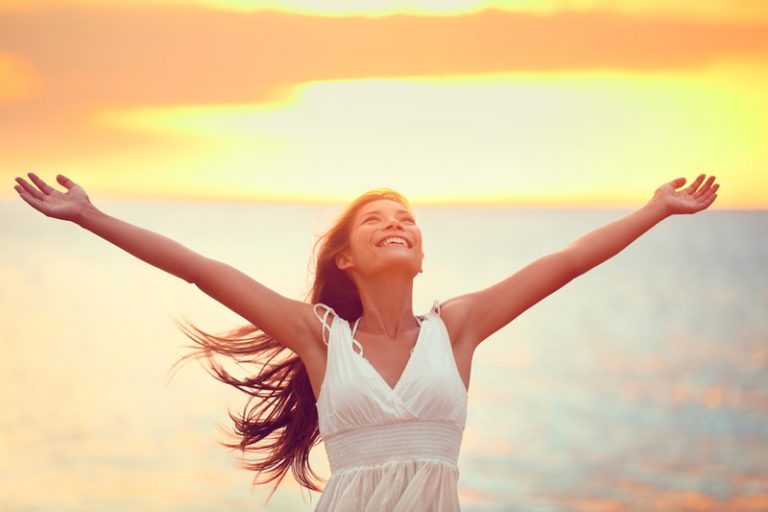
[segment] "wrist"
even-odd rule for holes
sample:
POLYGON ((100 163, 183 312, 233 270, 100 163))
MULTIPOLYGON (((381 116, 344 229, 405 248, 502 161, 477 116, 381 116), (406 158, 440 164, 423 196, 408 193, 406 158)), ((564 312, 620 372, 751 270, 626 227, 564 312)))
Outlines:
POLYGON ((89 229, 89 227, 98 216, 102 215, 104 214, 89 202, 83 206, 78 214, 72 221, 76 224, 85 229, 89 229))
POLYGON ((643 208, 651 212, 660 220, 672 215, 672 213, 667 203, 663 200, 655 197, 648 202, 643 208))

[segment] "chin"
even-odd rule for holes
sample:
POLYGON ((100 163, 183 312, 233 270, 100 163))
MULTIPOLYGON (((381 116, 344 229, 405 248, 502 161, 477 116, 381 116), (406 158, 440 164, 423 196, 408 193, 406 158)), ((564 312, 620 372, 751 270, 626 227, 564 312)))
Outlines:
POLYGON ((371 274, 386 273, 392 273, 401 272, 411 277, 417 276, 420 272, 421 267, 419 262, 399 260, 401 261, 393 260, 383 262, 374 269, 371 269, 371 274))

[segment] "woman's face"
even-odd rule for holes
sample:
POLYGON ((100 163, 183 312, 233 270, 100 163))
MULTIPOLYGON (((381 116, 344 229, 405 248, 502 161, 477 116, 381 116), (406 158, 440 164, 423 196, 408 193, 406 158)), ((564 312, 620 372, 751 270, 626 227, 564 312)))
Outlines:
POLYGON ((421 232, 411 212, 397 201, 382 199, 370 202, 361 207, 353 218, 350 234, 349 247, 337 257, 337 266, 343 270, 351 269, 364 276, 372 275, 383 270, 402 269, 413 277, 421 271, 423 258, 421 232))

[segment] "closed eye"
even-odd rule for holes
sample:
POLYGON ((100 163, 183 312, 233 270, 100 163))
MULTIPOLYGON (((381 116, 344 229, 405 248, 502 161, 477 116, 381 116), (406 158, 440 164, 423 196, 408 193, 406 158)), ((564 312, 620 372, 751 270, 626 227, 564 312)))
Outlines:
MULTIPOLYGON (((380 220, 380 217, 377 215, 371 215, 369 216, 364 218, 362 221, 363 224, 367 223, 373 220, 380 220)), ((400 218, 401 222, 405 222, 415 224, 415 218, 410 216, 406 217, 400 218)))

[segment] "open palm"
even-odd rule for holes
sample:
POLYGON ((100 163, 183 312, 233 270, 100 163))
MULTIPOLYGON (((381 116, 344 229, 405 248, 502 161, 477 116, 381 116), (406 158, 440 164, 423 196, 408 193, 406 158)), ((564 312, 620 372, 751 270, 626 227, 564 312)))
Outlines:
POLYGON ((84 208, 90 205, 90 201, 83 188, 62 175, 57 175, 57 181, 66 188, 66 192, 59 191, 50 186, 33 173, 27 173, 34 185, 21 178, 15 178, 18 184, 14 187, 24 201, 37 210, 49 217, 73 221, 77 220, 84 208))
POLYGON ((687 188, 680 190, 676 190, 686 183, 685 177, 678 178, 659 187, 655 192, 654 201, 662 201, 670 214, 691 214, 705 209, 713 203, 717 196, 715 192, 719 189, 719 184, 714 184, 715 176, 711 176, 704 182, 706 176, 701 173, 687 188))

